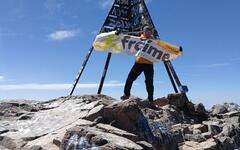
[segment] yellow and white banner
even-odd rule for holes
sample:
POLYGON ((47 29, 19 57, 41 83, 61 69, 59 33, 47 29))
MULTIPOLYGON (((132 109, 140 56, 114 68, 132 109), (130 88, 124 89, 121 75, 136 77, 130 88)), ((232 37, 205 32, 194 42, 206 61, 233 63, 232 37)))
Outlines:
POLYGON ((111 31, 113 32, 102 33, 96 36, 96 38, 93 44, 93 46, 96 50, 101 51, 106 51, 114 53, 125 53, 131 55, 139 56, 144 58, 152 62, 157 63, 163 61, 171 60, 176 58, 182 54, 179 47, 173 45, 168 43, 161 40, 149 39, 132 36, 124 34, 120 34, 116 35, 116 31, 111 31))

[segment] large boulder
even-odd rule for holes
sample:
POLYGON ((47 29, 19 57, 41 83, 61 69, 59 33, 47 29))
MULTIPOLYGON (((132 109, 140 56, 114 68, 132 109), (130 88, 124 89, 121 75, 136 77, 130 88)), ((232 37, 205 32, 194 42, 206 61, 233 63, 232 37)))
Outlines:
POLYGON ((214 105, 212 108, 212 115, 214 115, 214 116, 219 114, 223 114, 229 111, 227 109, 224 105, 217 104, 218 105, 214 105))
MULTIPOLYGON (((177 146, 167 127, 159 122, 153 121, 151 120, 154 115, 154 113, 148 113, 152 111, 148 108, 144 109, 141 110, 138 104, 139 104, 140 99, 138 98, 130 98, 129 100, 121 101, 123 102, 114 103, 104 108, 104 120, 112 125, 116 127, 127 131, 138 135, 141 139, 145 139, 148 142, 152 144, 156 148, 166 148, 170 150, 172 149, 176 149, 177 146)), ((143 107, 143 105, 140 106, 143 107)))
MULTIPOLYGON (((76 127, 69 129, 65 134, 61 143, 60 150, 81 149, 90 149, 99 148, 106 149, 104 148, 119 149, 123 149, 140 150, 144 150, 141 146, 130 140, 121 136, 117 135, 116 134, 107 132, 98 128, 92 127, 76 127)), ((124 130, 122 134, 126 134, 124 130)), ((130 134, 130 133, 126 133, 128 134, 130 134)), ((110 127, 113 128, 115 127, 110 127)))

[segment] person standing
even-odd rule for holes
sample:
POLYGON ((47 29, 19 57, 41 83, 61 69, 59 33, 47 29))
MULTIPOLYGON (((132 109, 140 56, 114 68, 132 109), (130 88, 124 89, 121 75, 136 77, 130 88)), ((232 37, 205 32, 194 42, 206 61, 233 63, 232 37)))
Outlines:
MULTIPOLYGON (((137 56, 135 60, 135 62, 131 70, 128 75, 127 79, 125 83, 124 90, 124 95, 122 96, 121 97, 122 100, 125 100, 129 98, 131 94, 131 90, 133 82, 135 81, 142 72, 144 72, 145 78, 145 82, 146 88, 148 95, 148 100, 151 102, 153 102, 153 98, 154 88, 153 83, 154 69, 153 62, 150 61, 142 57, 138 56, 137 56)), ((154 33, 153 29, 149 26, 144 26, 143 30, 143 34, 139 37, 149 39, 154 39, 153 33, 154 33)))

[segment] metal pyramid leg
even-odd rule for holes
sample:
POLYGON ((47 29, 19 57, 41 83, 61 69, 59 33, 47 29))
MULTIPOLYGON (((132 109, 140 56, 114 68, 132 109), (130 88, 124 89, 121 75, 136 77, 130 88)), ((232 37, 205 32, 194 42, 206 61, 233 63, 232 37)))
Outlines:
POLYGON ((112 53, 108 53, 107 59, 105 65, 101 80, 99 86, 99 88, 97 94, 101 94, 102 89, 105 79, 108 68, 112 53))
POLYGON ((77 85, 77 83, 78 83, 80 78, 82 74, 89 59, 92 53, 93 49, 93 47, 91 47, 88 52, 82 65, 79 72, 78 73, 73 85, 73 86, 70 93, 69 94, 71 97, 77 85))

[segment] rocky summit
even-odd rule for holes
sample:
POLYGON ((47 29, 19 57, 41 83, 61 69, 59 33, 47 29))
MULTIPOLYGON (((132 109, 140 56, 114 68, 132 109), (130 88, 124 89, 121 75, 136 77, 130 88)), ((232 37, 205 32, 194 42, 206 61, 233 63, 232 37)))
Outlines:
POLYGON ((155 99, 153 103, 150 103, 137 97, 131 97, 125 101, 120 101, 105 95, 86 95, 80 96, 62 97, 45 102, 29 101, 24 100, 4 101, 0 102, 0 150, 98 150, 240 150, 240 105, 232 103, 219 104, 212 107, 211 110, 206 110, 202 104, 194 104, 186 99, 183 94, 170 94, 166 97, 155 99))

